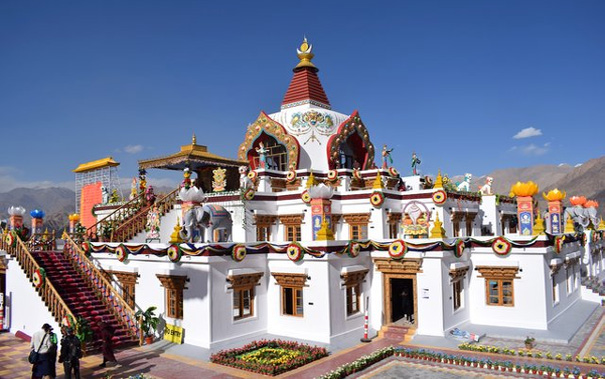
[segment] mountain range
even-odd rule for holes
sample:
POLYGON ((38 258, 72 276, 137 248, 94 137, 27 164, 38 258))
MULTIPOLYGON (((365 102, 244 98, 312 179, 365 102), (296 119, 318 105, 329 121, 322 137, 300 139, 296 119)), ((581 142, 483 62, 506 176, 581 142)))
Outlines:
MULTIPOLYGON (((557 165, 540 165, 522 168, 512 168, 496 170, 487 175, 473 178, 471 182, 471 190, 476 191, 484 184, 487 176, 494 178, 493 189, 494 193, 509 194, 511 185, 519 181, 533 181, 539 185, 540 194, 535 197, 543 204, 545 203, 540 193, 556 188, 567 192, 567 198, 576 195, 581 195, 596 200, 605 207, 605 156, 590 160, 581 165, 574 167, 565 164, 557 165)), ((19 188, 0 194, 0 219, 8 219, 7 209, 11 206, 22 205, 27 211, 25 219, 26 224, 30 226, 29 212, 34 209, 43 209, 46 214, 45 223, 49 229, 60 231, 68 225, 67 215, 75 211, 75 194, 73 190, 59 187, 51 188, 19 188)), ((170 191, 171 188, 156 188, 157 193, 170 191)), ((454 182, 462 180, 463 176, 451 177, 454 182)))

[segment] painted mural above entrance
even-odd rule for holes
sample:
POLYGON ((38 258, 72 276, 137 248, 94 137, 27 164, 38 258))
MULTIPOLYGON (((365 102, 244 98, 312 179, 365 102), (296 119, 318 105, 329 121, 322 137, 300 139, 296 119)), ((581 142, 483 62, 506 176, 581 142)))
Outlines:
POLYGON ((292 114, 290 123, 288 126, 290 133, 296 135, 300 135, 305 134, 312 130, 322 135, 332 135, 335 130, 335 124, 333 118, 328 114, 316 111, 317 110, 311 110, 304 112, 297 112, 292 114))

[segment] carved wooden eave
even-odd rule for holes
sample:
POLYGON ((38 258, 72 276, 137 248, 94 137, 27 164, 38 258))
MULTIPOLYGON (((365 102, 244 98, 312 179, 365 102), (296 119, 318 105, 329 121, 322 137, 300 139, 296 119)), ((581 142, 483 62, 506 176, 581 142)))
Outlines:
POLYGON ((254 217, 254 223, 258 226, 267 227, 273 225, 274 225, 277 220, 278 216, 274 215, 263 215, 255 214, 254 217))
POLYGON ((156 274, 156 276, 161 282, 163 287, 170 289, 186 289, 185 284, 188 280, 187 276, 183 275, 170 275, 156 274))
POLYGON ((279 215, 278 217, 281 224, 288 225, 298 225, 302 224, 303 219, 303 215, 301 214, 293 214, 289 215, 279 215))
POLYGON ((118 280, 122 283, 127 284, 136 284, 137 280, 140 276, 138 273, 134 272, 129 272, 115 271, 107 270, 105 271, 109 274, 115 275, 118 280))
POLYGON ((366 274, 370 271, 367 269, 363 270, 355 271, 341 274, 341 278, 343 279, 343 286, 352 286, 362 282, 365 278, 366 274))
POLYGON ((387 223, 390 224, 397 224, 401 222, 402 218, 402 213, 398 212, 388 212, 387 215, 387 223))
POLYGON ((254 273, 249 273, 245 274, 228 276, 227 279, 231 284, 231 288, 230 286, 229 289, 235 289, 243 287, 255 286, 260 284, 260 278, 265 274, 261 272, 256 272, 254 273))
POLYGON ((519 267, 495 266, 477 266, 476 269, 480 274, 479 278, 494 279, 508 279, 508 280, 521 278, 517 275, 519 271, 519 267))
POLYGON ((368 224, 371 216, 370 213, 357 213, 355 214, 344 214, 342 215, 346 223, 351 224, 368 224))
POLYGON ((452 283, 456 281, 464 278, 469 269, 468 265, 467 267, 463 267, 454 269, 450 269, 449 273, 451 280, 452 283))
POLYGON ((332 214, 330 215, 332 222, 332 224, 333 228, 339 223, 342 217, 342 214, 332 214))
POLYGON ((458 222, 462 220, 465 216, 466 213, 465 212, 461 212, 456 211, 452 212, 450 217, 452 222, 458 222))
POLYGON ((421 266, 422 268, 422 259, 420 258, 417 259, 413 258, 405 258, 401 260, 396 260, 389 258, 374 258, 373 261, 375 266, 379 271, 383 273, 404 274, 411 274, 422 273, 421 266))
POLYGON ((308 279, 307 274, 295 273, 284 273, 272 272, 271 275, 276 279, 277 285, 291 287, 303 287, 308 286, 305 284, 308 279))
POLYGON ((472 223, 476 217, 478 213, 476 212, 467 212, 465 215, 465 220, 467 221, 471 221, 472 223))

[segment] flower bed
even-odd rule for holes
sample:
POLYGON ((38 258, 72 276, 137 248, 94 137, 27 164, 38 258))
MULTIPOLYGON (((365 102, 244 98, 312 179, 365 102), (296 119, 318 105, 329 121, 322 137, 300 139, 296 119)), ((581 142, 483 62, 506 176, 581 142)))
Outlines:
POLYGON ((266 375, 277 375, 282 373, 299 367, 328 355, 327 350, 323 348, 290 341, 274 340, 253 341, 253 342, 240 348, 220 351, 210 357, 211 362, 266 375))

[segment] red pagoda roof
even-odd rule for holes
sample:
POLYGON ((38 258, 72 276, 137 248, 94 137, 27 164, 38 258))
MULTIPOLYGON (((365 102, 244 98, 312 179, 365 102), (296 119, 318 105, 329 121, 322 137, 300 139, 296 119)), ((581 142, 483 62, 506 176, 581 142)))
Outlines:
POLYGON ((297 50, 300 61, 297 66, 293 69, 294 75, 282 102, 282 109, 302 104, 308 103, 319 106, 324 108, 331 109, 330 104, 317 74, 318 70, 311 61, 314 55, 311 53, 312 45, 308 44, 306 38, 297 50))

